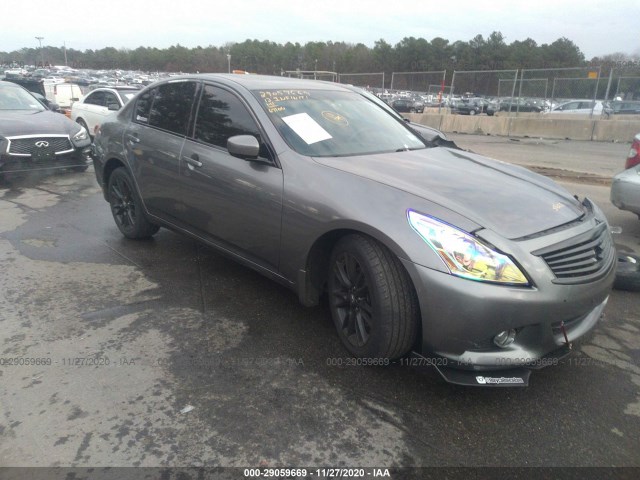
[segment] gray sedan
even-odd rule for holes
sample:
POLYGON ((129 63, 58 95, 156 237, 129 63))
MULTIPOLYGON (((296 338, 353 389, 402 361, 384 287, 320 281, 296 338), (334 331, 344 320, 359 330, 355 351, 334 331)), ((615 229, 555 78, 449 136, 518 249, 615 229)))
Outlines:
POLYGON ((326 297, 338 334, 348 352, 367 366, 400 360, 412 365, 435 365, 448 381, 472 385, 526 385, 530 369, 550 364, 568 353, 572 343, 594 328, 603 313, 615 273, 615 254, 606 218, 591 200, 576 198, 555 183, 529 171, 430 141, 405 121, 361 92, 333 83, 251 75, 206 75, 178 77, 148 86, 111 121, 104 124, 95 141, 95 172, 119 230, 130 239, 148 238, 162 226, 197 239, 295 291, 303 305, 314 306, 326 297))

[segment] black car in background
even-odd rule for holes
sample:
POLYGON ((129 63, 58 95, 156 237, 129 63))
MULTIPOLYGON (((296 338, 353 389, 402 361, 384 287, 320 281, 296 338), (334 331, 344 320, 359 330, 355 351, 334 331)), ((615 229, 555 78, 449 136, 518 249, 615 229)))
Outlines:
POLYGON ((610 101, 609 105, 614 115, 622 114, 631 115, 640 115, 640 101, 610 101))
POLYGON ((471 115, 474 115, 483 113, 487 113, 487 109, 490 105, 489 101, 482 98, 465 98, 455 103, 452 108, 452 113, 471 115))
POLYGON ((401 99, 396 99, 391 102, 390 106, 398 112, 409 113, 424 113, 424 103, 420 101, 414 99, 408 98, 399 98, 401 99))
POLYGON ((87 169, 89 148, 91 142, 87 131, 63 115, 47 109, 37 98, 24 88, 12 82, 0 81, 0 175, 8 173, 23 173, 36 169, 74 168, 81 171, 87 169))
POLYGON ((542 112, 544 109, 544 105, 540 102, 536 100, 523 98, 510 98, 502 100, 496 104, 490 104, 486 110, 488 115, 494 115, 497 111, 518 112, 542 112))

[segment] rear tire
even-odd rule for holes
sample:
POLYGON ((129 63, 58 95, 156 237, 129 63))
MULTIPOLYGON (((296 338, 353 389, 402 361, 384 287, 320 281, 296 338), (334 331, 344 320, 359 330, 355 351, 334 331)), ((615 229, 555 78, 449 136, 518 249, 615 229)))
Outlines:
POLYGON ((148 221, 145 215, 141 200, 138 195, 131 177, 127 170, 123 167, 119 167, 113 171, 109 179, 108 188, 108 196, 111 209, 114 220, 119 229, 124 236, 131 239, 142 239, 151 237, 159 230, 159 226, 148 221))
POLYGON ((328 282, 329 304, 333 320, 341 340, 348 351, 356 357, 394 359, 404 356, 411 348, 415 341, 418 329, 419 311, 417 297, 409 277, 401 263, 388 249, 372 239, 358 234, 343 237, 335 246, 331 256, 328 282))

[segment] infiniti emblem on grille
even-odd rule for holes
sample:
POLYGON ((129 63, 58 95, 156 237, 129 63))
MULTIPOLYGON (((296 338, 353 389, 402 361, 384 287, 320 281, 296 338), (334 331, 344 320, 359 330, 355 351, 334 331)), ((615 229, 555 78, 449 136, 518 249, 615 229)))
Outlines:
POLYGON ((36 143, 35 141, 35 146, 39 148, 44 148, 49 147, 49 142, 45 141, 37 141, 36 143))

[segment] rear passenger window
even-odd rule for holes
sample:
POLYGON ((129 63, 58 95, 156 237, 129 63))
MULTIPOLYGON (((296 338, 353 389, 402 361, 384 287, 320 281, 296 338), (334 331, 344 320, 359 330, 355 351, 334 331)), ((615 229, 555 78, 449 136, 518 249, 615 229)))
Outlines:
POLYGON ((166 83, 158 86, 157 91, 154 97, 148 117, 148 121, 149 125, 181 135, 186 135, 193 102, 196 90, 196 83, 189 81, 182 81, 178 82, 166 83))
POLYGON ((147 90, 147 91, 140 95, 136 103, 135 116, 135 121, 139 123, 148 124, 149 119, 149 115, 153 101, 153 99, 157 92, 157 88, 147 90))
MULTIPOLYGON (((237 135, 252 135, 260 138, 259 129, 250 113, 241 101, 227 90, 206 84, 201 97, 195 127, 195 139, 227 149, 227 138, 237 135)), ((265 153, 261 150, 261 156, 265 153)))

